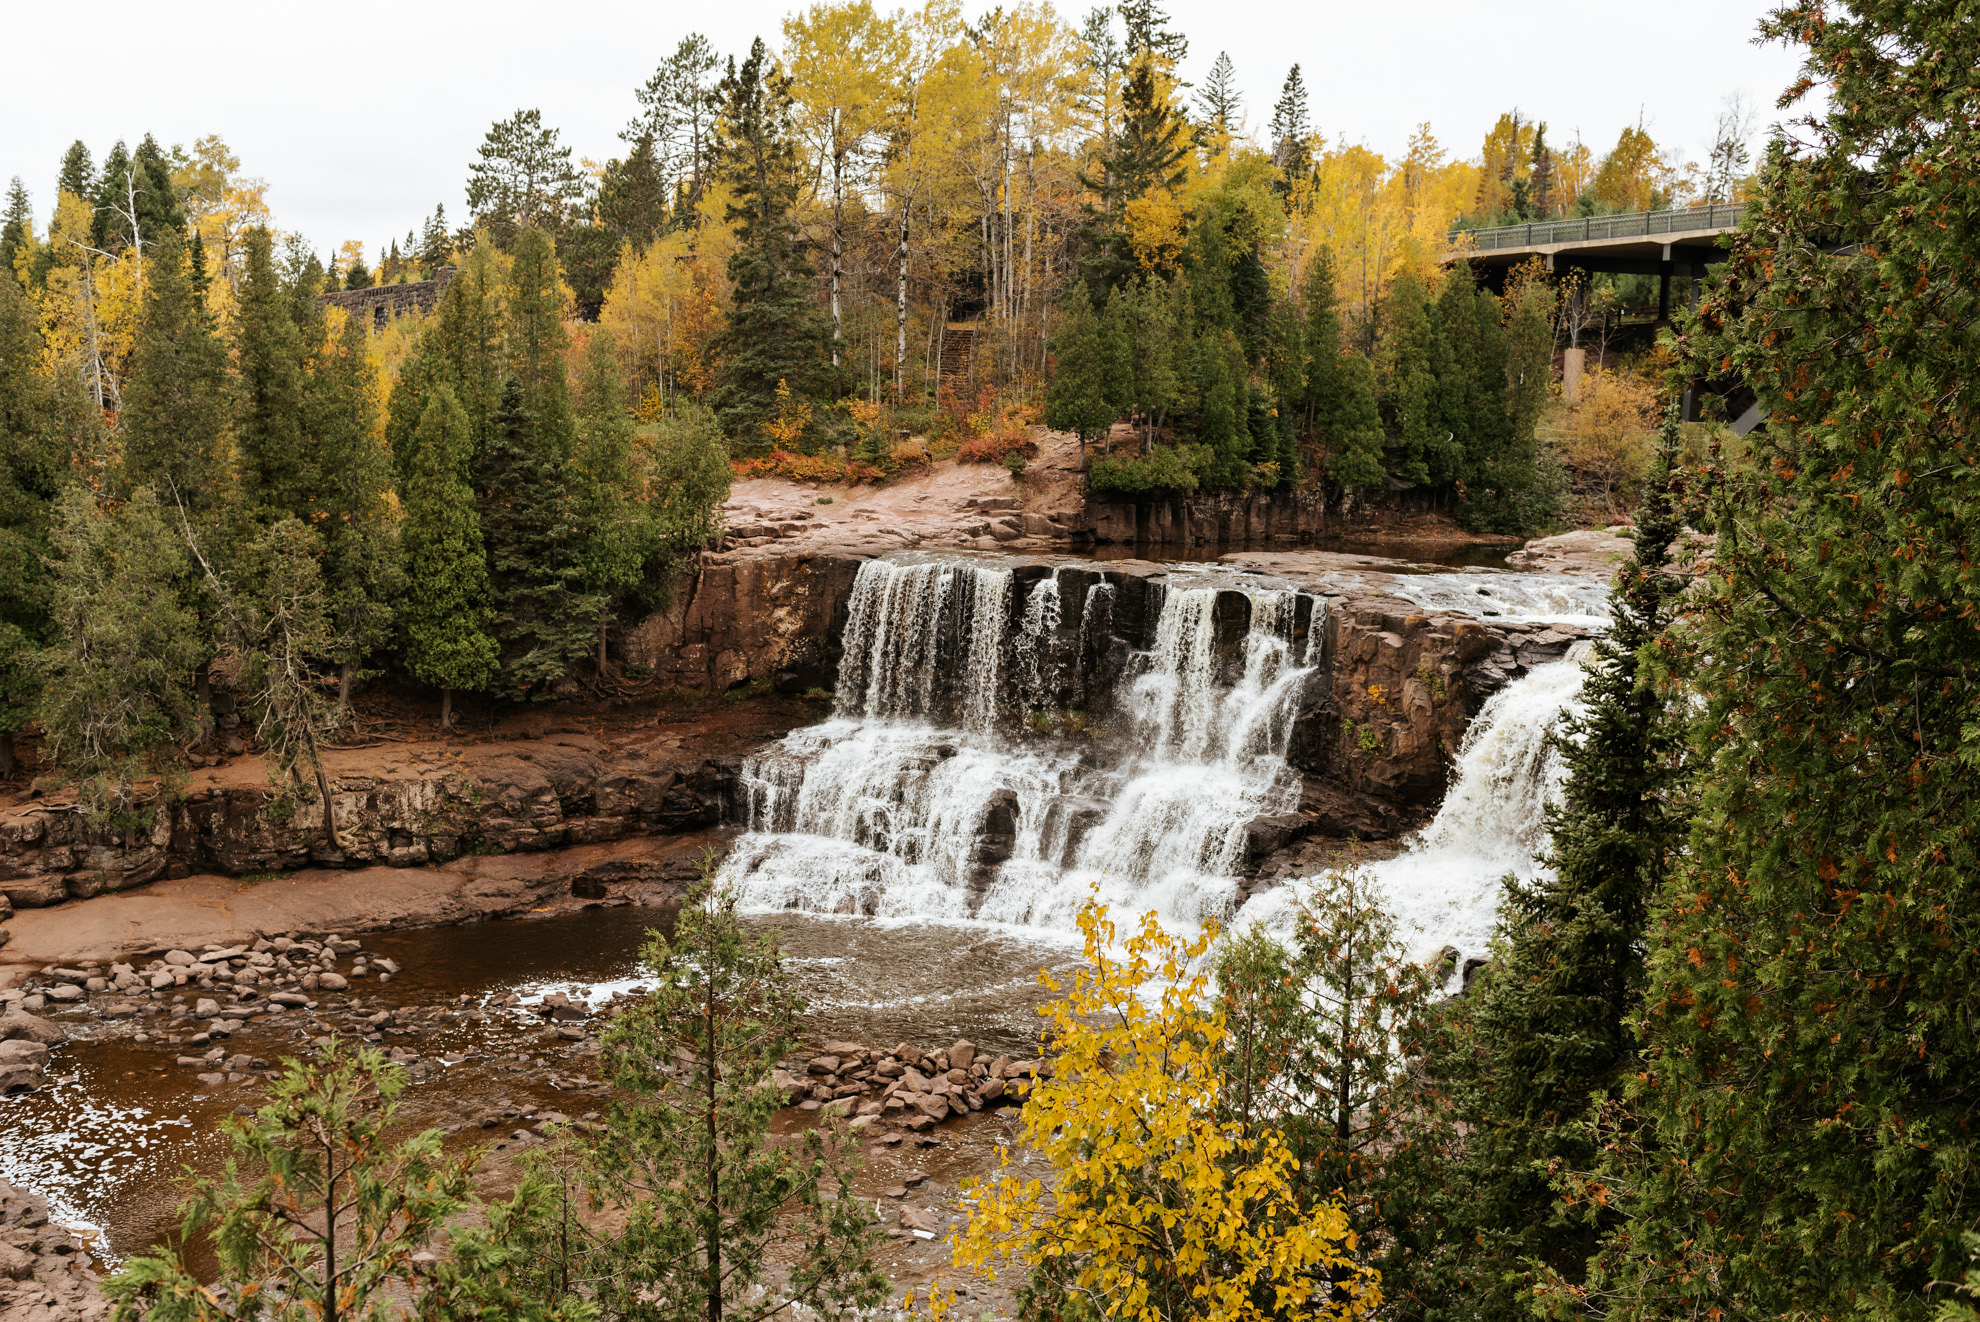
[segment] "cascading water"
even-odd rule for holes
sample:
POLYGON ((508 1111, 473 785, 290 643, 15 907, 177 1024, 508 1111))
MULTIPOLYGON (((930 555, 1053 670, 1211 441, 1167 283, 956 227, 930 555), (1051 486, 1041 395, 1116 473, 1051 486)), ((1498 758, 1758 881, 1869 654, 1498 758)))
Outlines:
MULTIPOLYGON (((1388 860, 1362 865, 1398 926, 1398 933, 1415 958, 1427 960, 1449 945, 1467 956, 1482 955, 1489 945, 1506 874, 1532 879, 1546 871, 1542 858, 1548 846, 1544 809, 1561 794, 1565 770, 1553 737, 1563 716, 1579 711, 1587 644, 1577 644, 1562 661, 1541 666, 1490 697, 1471 724, 1458 754, 1453 783, 1434 819, 1410 841, 1406 852, 1388 860)), ((1242 910, 1238 921, 1280 926, 1293 897, 1283 888, 1263 894, 1242 910)))
POLYGON ((1607 585, 1599 580, 1544 574, 1480 571, 1398 575, 1383 584, 1382 591, 1431 611, 1446 610, 1508 620, 1569 623, 1598 628, 1607 625, 1607 585))
POLYGON ((1072 640, 1059 631, 1065 607, 1056 576, 1037 579, 1014 612, 1012 570, 951 562, 872 562, 863 566, 852 594, 834 720, 791 736, 743 768, 749 833, 738 840, 724 869, 751 908, 949 920, 967 918, 1070 932, 1079 903, 1095 889, 1109 902, 1192 923, 1230 911, 1250 820, 1296 806, 1299 787, 1284 758, 1313 646, 1297 636, 1303 619, 1310 634, 1321 621, 1319 600, 1291 589, 1209 582, 1165 588, 1151 648, 1120 695, 1119 739, 1043 738, 996 730, 1000 712, 1049 714, 1057 693, 1090 694, 1097 686, 1091 663, 1109 623, 1115 588, 1103 581, 1088 585, 1072 640))

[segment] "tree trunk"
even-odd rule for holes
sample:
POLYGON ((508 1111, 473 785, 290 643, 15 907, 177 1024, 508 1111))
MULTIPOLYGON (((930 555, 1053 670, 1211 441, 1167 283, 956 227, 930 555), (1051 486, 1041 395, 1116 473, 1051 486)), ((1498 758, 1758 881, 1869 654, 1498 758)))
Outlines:
POLYGON ((215 728, 212 713, 212 691, 210 669, 208 663, 202 663, 195 670, 195 682, 198 728, 195 742, 203 742, 213 736, 215 728))
POLYGON ((841 307, 841 288, 843 245, 843 188, 842 177, 844 153, 838 147, 838 130, 840 111, 835 107, 832 112, 831 136, 833 179, 833 214, 830 255, 830 299, 833 330, 831 351, 836 391, 838 370, 841 366, 842 318, 841 307))
POLYGON ((442 733, 449 732, 452 728, 452 688, 443 687, 439 728, 442 733))
POLYGON ((9 731, 0 731, 0 781, 11 780, 16 773, 18 764, 14 742, 14 734, 9 731))
POLYGON ((340 707, 348 708, 351 692, 353 665, 347 661, 340 665, 339 672, 339 695, 338 700, 340 707))
POLYGON ((905 365, 907 349, 908 291, 911 201, 904 197, 900 215, 897 248, 895 392, 897 406, 904 401, 905 365))

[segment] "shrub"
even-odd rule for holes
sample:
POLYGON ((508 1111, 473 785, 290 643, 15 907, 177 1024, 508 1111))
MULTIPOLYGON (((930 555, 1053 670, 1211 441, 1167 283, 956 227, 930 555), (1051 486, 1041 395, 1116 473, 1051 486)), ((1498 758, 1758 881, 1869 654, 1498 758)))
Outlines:
POLYGON ((1027 467, 1028 463, 1026 456, 1021 450, 1013 449, 1005 454, 1003 463, 1015 481, 1021 479, 1027 467))
POLYGON ((1093 461, 1089 473, 1089 487, 1094 494, 1120 496, 1129 498, 1190 492, 1199 489, 1201 472, 1213 461, 1213 453, 1208 445, 1159 446, 1146 459, 1104 456, 1093 461))

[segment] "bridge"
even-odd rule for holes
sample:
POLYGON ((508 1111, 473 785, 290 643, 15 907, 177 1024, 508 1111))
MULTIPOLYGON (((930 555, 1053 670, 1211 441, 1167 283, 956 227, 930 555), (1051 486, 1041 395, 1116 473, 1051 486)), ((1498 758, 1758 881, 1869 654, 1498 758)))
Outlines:
MULTIPOLYGON (((1736 228, 1747 207, 1739 203, 1719 203, 1672 209, 1544 221, 1485 229, 1450 231, 1444 265, 1466 260, 1495 288, 1501 288, 1511 268, 1538 259, 1547 271, 1564 274, 1569 271, 1659 276, 1658 323, 1668 322, 1672 277, 1704 278, 1707 266, 1727 260, 1721 241, 1736 228)), ((1698 388, 1726 396, 1735 429, 1742 436, 1765 419, 1756 402, 1738 383, 1698 384, 1684 393, 1684 420, 1696 421, 1698 388)), ((1572 372, 1579 377, 1579 348, 1572 372)))

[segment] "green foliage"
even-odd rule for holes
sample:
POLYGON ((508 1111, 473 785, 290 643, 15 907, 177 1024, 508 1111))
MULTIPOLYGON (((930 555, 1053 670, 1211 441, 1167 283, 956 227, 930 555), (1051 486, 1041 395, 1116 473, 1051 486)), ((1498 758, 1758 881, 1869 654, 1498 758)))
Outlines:
POLYGON ((302 341, 286 288, 273 260, 273 239, 266 227, 252 227, 244 234, 244 259, 234 331, 238 389, 235 417, 236 468, 243 502, 263 518, 309 517, 309 503, 323 478, 304 433, 302 341))
POLYGON ((1451 1183, 1463 1193, 1452 1214, 1466 1300, 1497 1313, 1511 1313, 1539 1270, 1557 1285, 1579 1286, 1601 1237, 1619 1222, 1613 1209, 1574 1206, 1553 1196, 1549 1172, 1590 1170, 1596 1156, 1595 1103, 1638 1066, 1631 1026, 1641 1011, 1650 902, 1681 848, 1684 827, 1682 725, 1657 680, 1685 578, 1669 572, 1669 553, 1682 524, 1668 484, 1680 442, 1674 414, 1662 435, 1662 466, 1638 515, 1635 555, 1616 576, 1607 635, 1596 640, 1583 691, 1585 713, 1565 719, 1559 747, 1567 771, 1563 805, 1549 810, 1552 876, 1531 884, 1509 877, 1492 958, 1467 999, 1452 1001, 1432 1069, 1451 1092, 1452 1113, 1467 1131, 1465 1155, 1451 1183))
POLYGON ((1147 496, 1181 494, 1196 490, 1201 482, 1201 474, 1210 467, 1213 457, 1208 447, 1198 445, 1158 446, 1145 459, 1107 456, 1093 460, 1089 473, 1089 486, 1095 494, 1133 499, 1147 496))
POLYGON ((786 1141, 771 1142, 771 1119, 782 1098, 770 1084, 772 1071, 794 1049, 803 1002, 793 989, 773 935, 750 935, 737 914, 735 895, 704 886, 682 907, 672 938, 656 933, 642 953, 655 982, 653 992, 618 1017, 604 1038, 602 1063, 617 1092, 609 1119, 584 1145, 537 1163, 533 1180, 506 1209, 505 1236, 534 1267, 531 1285, 545 1298, 593 1303, 606 1315, 676 1322, 763 1319, 793 1308, 834 1320, 879 1304, 887 1284, 874 1265, 872 1215, 865 1202, 848 1195, 857 1149, 831 1126, 808 1129, 786 1141), (611 1230, 594 1229, 573 1214, 582 1194, 618 1210, 611 1230), (779 1281, 765 1269, 772 1240, 795 1247, 788 1274, 779 1281))
POLYGON ((1075 285, 1065 298, 1066 315, 1051 341, 1054 369, 1047 387, 1043 420, 1047 427, 1076 434, 1083 444, 1106 438, 1125 401, 1114 392, 1117 346, 1106 318, 1095 308, 1083 285, 1075 285))
POLYGON ((323 654, 343 668, 345 697, 353 671, 390 644, 395 618, 393 604, 404 589, 404 573, 387 498, 394 484, 392 457, 377 439, 377 380, 366 351, 366 329, 361 318, 347 318, 337 344, 317 347, 305 386, 305 423, 321 475, 310 506, 323 540, 323 578, 332 636, 323 654))
POLYGON ((521 407, 533 417, 534 445, 560 463, 569 462, 574 444, 574 428, 565 355, 569 341, 563 327, 563 307, 555 247, 547 232, 533 226, 522 229, 514 241, 507 302, 506 367, 520 391, 521 407))
POLYGON ((132 366, 123 394, 121 490, 129 493, 145 485, 186 506, 202 524, 209 523, 229 503, 231 488, 227 454, 232 395, 227 350, 188 277, 183 247, 169 237, 150 251, 146 264, 148 284, 132 366))
POLYGON ((712 412, 690 403, 670 411, 660 419, 648 456, 647 490, 651 493, 649 510, 655 533, 646 574, 661 580, 692 567, 699 552, 720 542, 724 526, 723 506, 727 499, 734 473, 725 440, 712 412))
POLYGON ((810 271, 801 246, 795 213, 801 179, 794 139, 790 82, 759 37, 747 58, 722 81, 721 174, 733 191, 725 216, 736 228, 736 247, 726 266, 733 291, 728 320, 714 345, 723 362, 723 376, 713 402, 730 434, 754 442, 759 426, 773 414, 780 383, 802 398, 816 393, 822 380, 825 322, 811 298, 810 271))
POLYGON ((478 225, 486 226, 497 243, 506 246, 525 228, 558 229, 583 194, 583 177, 571 160, 571 148, 560 143, 558 130, 544 127, 539 109, 520 109, 506 120, 494 122, 477 151, 477 160, 470 167, 466 193, 469 210, 478 225))
POLYGON ((469 1190, 474 1154, 448 1158, 437 1129, 397 1138, 392 1134, 405 1073, 372 1048, 351 1049, 332 1043, 314 1062, 288 1061, 267 1102, 251 1116, 222 1124, 232 1152, 219 1178, 194 1180, 182 1205, 176 1248, 134 1258, 104 1284, 115 1322, 383 1322, 399 1318, 582 1322, 592 1315, 585 1308, 548 1306, 522 1288, 522 1264, 489 1235, 456 1219, 479 1208, 469 1190), (195 1244, 211 1244, 215 1267, 195 1273, 187 1252, 195 1244), (444 1244, 447 1257, 431 1271, 422 1271, 414 1255, 444 1244))
POLYGON ((191 673, 210 654, 205 631, 179 590, 191 567, 176 511, 166 510, 150 487, 140 487, 115 514, 100 509, 88 491, 71 487, 59 499, 53 537, 55 551, 52 644, 42 655, 43 691, 40 715, 51 753, 69 775, 82 781, 85 802, 95 817, 127 811, 134 801, 136 780, 172 764, 175 742, 197 731, 191 673))
MULTIPOLYGON (((543 420, 526 406, 523 384, 512 378, 505 388, 488 443, 480 453, 475 471, 495 637, 500 647, 499 689, 515 697, 542 697, 566 674, 570 661, 587 651, 599 620, 600 594, 585 592, 582 534, 568 466, 568 412, 543 420)), ((554 403, 563 400, 562 392, 543 394, 554 403)))
POLYGON ((1721 1309, 1730 1316, 1927 1318, 1937 1303, 1932 1283, 1961 1275, 1980 1172, 1971 1081, 1980 1073, 1980 1022, 1972 1013, 1980 963, 1980 803, 1972 796, 1980 686, 1972 533, 1980 477, 1970 445, 1980 417, 1980 353, 1973 335, 1980 135, 1969 101, 1980 38, 1964 5, 1881 1, 1840 9, 1790 4, 1762 22, 1762 35, 1805 45, 1805 88, 1825 89, 1799 133, 1776 139, 1722 276, 1681 325, 1681 372, 1740 377, 1769 414, 1748 470, 1717 475, 1712 585, 1692 624, 1698 812, 1687 850, 1653 906, 1664 918, 1649 957, 1641 1075, 1632 1091, 1643 1132, 1616 1183, 1629 1189, 1627 1239, 1619 1234, 1599 1287, 1635 1317, 1721 1309))
POLYGON ((449 386, 434 386, 412 447, 414 465, 404 493, 403 544, 408 588, 401 615, 407 632, 407 666, 417 678, 446 690, 482 688, 493 676, 499 652, 493 636, 487 566, 482 547, 481 521, 470 476, 471 439, 469 421, 449 386))
POLYGON ((584 585, 600 601, 600 638, 616 596, 640 583, 657 536, 652 507, 640 498, 640 484, 633 453, 634 423, 625 406, 623 381, 610 333, 599 327, 591 334, 580 383, 576 449, 573 471, 579 526, 583 532, 584 585))
POLYGON ((52 610, 55 581, 50 565, 57 498, 78 452, 77 401, 63 399, 61 384, 40 371, 35 314, 19 284, 9 276, 0 279, 0 779, 13 775, 12 735, 33 715, 39 689, 37 654, 54 640, 52 610))

